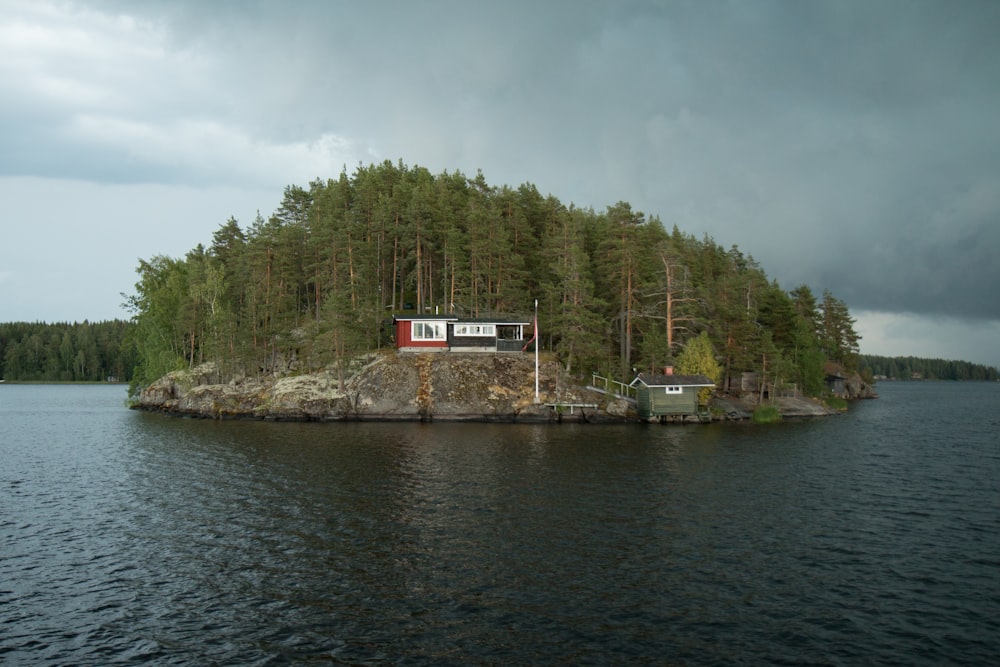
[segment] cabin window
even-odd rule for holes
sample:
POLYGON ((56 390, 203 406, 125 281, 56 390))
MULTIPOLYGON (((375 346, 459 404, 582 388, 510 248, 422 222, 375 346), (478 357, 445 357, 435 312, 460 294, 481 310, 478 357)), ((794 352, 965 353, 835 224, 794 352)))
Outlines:
POLYGON ((459 336, 495 336, 495 324, 473 324, 463 323, 454 325, 454 335, 459 336))
POLYGON ((670 394, 678 394, 683 393, 683 387, 679 386, 665 386, 665 393, 670 394))
POLYGON ((412 340, 446 340, 444 323, 436 322, 412 322, 412 340))

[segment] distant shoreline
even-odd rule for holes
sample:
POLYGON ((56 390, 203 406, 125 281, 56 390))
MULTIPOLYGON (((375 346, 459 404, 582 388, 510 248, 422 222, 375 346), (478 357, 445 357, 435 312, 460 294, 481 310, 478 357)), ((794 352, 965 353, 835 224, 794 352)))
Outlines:
POLYGON ((125 381, 110 382, 106 381, 69 381, 47 380, 8 380, 0 379, 0 384, 13 385, 117 385, 128 386, 129 382, 125 381))

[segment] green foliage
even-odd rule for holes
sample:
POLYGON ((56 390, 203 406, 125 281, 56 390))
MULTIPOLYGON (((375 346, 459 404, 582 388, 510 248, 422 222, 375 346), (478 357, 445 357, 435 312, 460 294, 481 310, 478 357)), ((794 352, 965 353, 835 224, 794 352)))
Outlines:
MULTIPOLYGON (((707 332, 703 332, 688 341, 678 358, 678 370, 680 374, 703 375, 717 383, 721 380, 722 370, 717 361, 714 349, 707 332)), ((699 404, 703 405, 707 404, 713 392, 713 388, 704 388, 699 390, 699 404)))
POLYGON ((586 222, 586 215, 575 209, 567 210, 551 197, 543 204, 544 228, 541 261, 548 265, 549 270, 545 280, 540 286, 542 297, 540 304, 551 333, 547 333, 553 347, 560 355, 568 372, 578 367, 587 369, 600 367, 606 354, 602 343, 608 336, 608 329, 599 309, 606 305, 596 297, 591 262, 581 241, 586 222))
POLYGON ((943 380, 1000 381, 1000 371, 994 367, 962 361, 908 357, 889 357, 874 355, 860 355, 859 366, 862 373, 866 373, 876 380, 883 378, 897 380, 912 380, 916 379, 943 380))
POLYGON ((832 410, 841 411, 845 411, 849 408, 846 399, 834 396, 829 396, 824 399, 824 405, 832 410))
POLYGON ((223 377, 329 368, 344 370, 351 357, 386 343, 383 321, 396 311, 454 313, 466 316, 501 314, 528 316, 539 299, 540 346, 558 354, 565 367, 584 376, 595 370, 628 382, 636 368, 662 369, 697 339, 699 371, 722 383, 753 370, 772 383, 796 383, 810 391, 822 391, 822 365, 829 355, 849 356, 858 341, 845 306, 826 294, 822 311, 806 288, 786 295, 753 260, 734 247, 725 249, 710 238, 697 239, 619 202, 602 212, 565 206, 553 196, 542 196, 533 185, 491 187, 481 172, 470 178, 458 172, 434 175, 424 168, 386 161, 301 187, 289 186, 277 211, 267 219, 259 215, 245 228, 230 218, 214 233, 210 247, 197 246, 181 260, 158 256, 139 263, 135 294, 129 298, 135 323, 136 383, 146 383, 171 370, 213 360, 223 377))
POLYGON ((770 405, 761 405, 754 410, 751 416, 752 422, 756 424, 768 424, 781 422, 782 418, 777 407, 770 405))
POLYGON ((137 364, 132 379, 132 384, 139 386, 148 384, 170 371, 183 367, 188 351, 194 357, 196 338, 192 331, 189 336, 188 327, 197 324, 197 309, 186 299, 189 292, 187 263, 161 256, 157 256, 148 262, 142 260, 138 269, 140 280, 136 284, 137 294, 128 298, 127 305, 134 314, 131 336, 137 356, 137 364))
POLYGON ((857 370, 859 347, 859 337, 853 327, 855 320, 850 316, 848 308, 844 302, 834 297, 829 291, 825 291, 823 296, 822 311, 822 323, 819 337, 821 345, 828 359, 840 364, 848 371, 857 370))
POLYGON ((129 381, 136 362, 134 350, 129 341, 130 323, 120 320, 91 323, 87 321, 80 323, 28 323, 24 322, 0 323, 0 378, 11 381, 65 381, 88 382, 107 381, 110 377, 115 381, 129 381))

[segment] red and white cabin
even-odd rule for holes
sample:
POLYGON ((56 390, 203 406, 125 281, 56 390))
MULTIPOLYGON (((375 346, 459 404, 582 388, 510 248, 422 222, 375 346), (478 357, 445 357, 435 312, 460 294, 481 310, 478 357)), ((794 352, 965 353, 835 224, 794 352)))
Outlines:
POLYGON ((522 352, 529 341, 525 331, 533 326, 531 321, 508 317, 480 318, 463 318, 453 315, 393 315, 395 345, 397 350, 406 352, 421 351, 516 352, 522 352))

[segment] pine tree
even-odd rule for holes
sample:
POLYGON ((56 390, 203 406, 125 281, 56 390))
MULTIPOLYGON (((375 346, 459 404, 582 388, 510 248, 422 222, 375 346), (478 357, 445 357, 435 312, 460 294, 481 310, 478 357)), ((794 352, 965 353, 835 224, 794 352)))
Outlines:
POLYGON ((822 305, 822 332, 820 340, 828 359, 841 364, 848 370, 856 370, 860 338, 854 328, 855 319, 851 317, 847 306, 843 301, 834 297, 829 291, 824 290, 822 305))
POLYGON ((582 243, 582 213, 575 209, 568 211, 552 199, 549 203, 549 213, 543 253, 548 270, 544 279, 542 307, 547 316, 544 321, 544 330, 549 332, 550 344, 559 354, 568 373, 572 371, 576 364, 593 369, 601 365, 604 347, 601 342, 607 336, 606 323, 599 313, 604 304, 595 297, 593 282, 590 277, 590 263, 582 243))
MULTIPOLYGON (((309 370, 333 363, 346 370, 349 357, 379 344, 379 320, 407 305, 421 313, 437 309, 466 316, 526 312, 537 296, 543 335, 541 343, 558 354, 566 368, 595 370, 628 378, 633 367, 659 368, 677 356, 697 331, 708 337, 722 364, 722 382, 749 370, 817 392, 826 357, 848 365, 859 346, 847 306, 830 295, 819 309, 807 287, 785 294, 752 259, 734 247, 726 251, 708 236, 700 240, 675 228, 668 234, 658 219, 635 211, 622 201, 601 212, 564 206, 554 197, 542 197, 533 185, 492 187, 480 171, 471 179, 458 172, 435 175, 423 168, 385 161, 303 187, 289 186, 277 211, 265 220, 260 214, 244 232, 233 218, 216 230, 209 250, 198 247, 180 260, 158 257, 140 263, 136 297, 132 297, 140 378, 147 381, 177 366, 217 360, 226 375, 283 371, 295 358, 309 370)), ((62 334, 53 339, 24 339, 3 346, 3 358, 9 368, 42 368, 57 373, 93 372, 108 363, 79 357, 77 348, 61 350, 62 334)), ((935 374, 961 372, 934 365, 935 374)))

